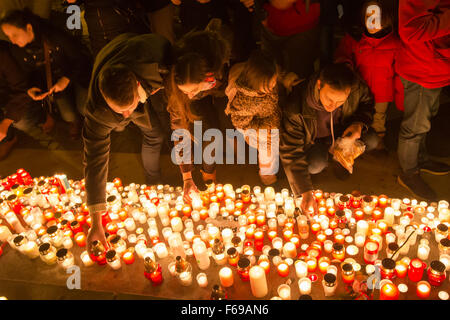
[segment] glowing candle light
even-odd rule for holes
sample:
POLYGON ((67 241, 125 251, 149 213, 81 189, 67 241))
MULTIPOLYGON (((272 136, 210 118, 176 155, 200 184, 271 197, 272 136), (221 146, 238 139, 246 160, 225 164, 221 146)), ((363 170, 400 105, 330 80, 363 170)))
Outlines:
POLYGON ((383 285, 380 290, 380 300, 398 300, 399 296, 399 291, 396 285, 388 282, 383 285))
POLYGON ((330 264, 330 259, 327 257, 321 257, 318 262, 319 269, 321 273, 325 274, 327 273, 327 269, 330 264))
POLYGON ((281 262, 277 267, 278 274, 282 277, 287 277, 289 274, 289 267, 286 262, 281 262))
POLYGON ((282 284, 278 287, 277 292, 279 297, 284 300, 290 300, 291 298, 291 289, 289 285, 285 284, 282 284))
POLYGON ((220 269, 219 274, 220 282, 223 287, 230 287, 233 285, 234 281, 233 274, 232 270, 228 267, 222 267, 224 268, 220 269))
POLYGON ((419 281, 417 285, 417 290, 416 292, 418 297, 422 299, 426 299, 429 298, 431 289, 431 285, 426 281, 419 281))
POLYGON ((314 272, 316 270, 317 266, 317 259, 314 257, 308 257, 306 260, 306 261, 308 272, 314 272))
POLYGON ((311 283, 312 283, 310 279, 306 277, 299 279, 298 283, 299 289, 301 295, 309 295, 311 292, 311 283))
POLYGON ((127 264, 132 264, 135 260, 134 253, 132 249, 130 248, 123 253, 122 258, 126 265, 127 264))

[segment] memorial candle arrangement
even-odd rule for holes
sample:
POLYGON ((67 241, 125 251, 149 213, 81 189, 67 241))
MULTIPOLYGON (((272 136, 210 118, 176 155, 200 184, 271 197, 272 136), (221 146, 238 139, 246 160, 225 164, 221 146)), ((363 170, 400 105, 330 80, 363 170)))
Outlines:
POLYGON ((316 214, 305 216, 300 209, 300 204, 286 188, 278 192, 272 188, 251 187, 247 185, 236 188, 229 184, 209 184, 207 189, 194 196, 191 205, 183 202, 182 188, 165 185, 123 185, 119 178, 107 183, 107 209, 100 218, 107 237, 106 247, 98 241, 91 244, 93 248, 92 255, 87 252, 87 237, 92 222, 86 204, 84 181, 69 180, 65 175, 33 178, 22 168, 14 174, 0 181, 0 259, 4 259, 11 248, 28 259, 36 259, 48 265, 55 265, 66 269, 75 264, 85 267, 109 267, 111 272, 123 272, 138 259, 144 260, 144 275, 155 287, 163 284, 162 269, 171 260, 169 281, 177 281, 184 287, 195 285, 204 288, 220 288, 223 297, 227 288, 239 285, 246 287, 254 298, 268 298, 269 288, 273 287, 283 300, 296 299, 295 294, 315 296, 316 289, 319 297, 332 297, 344 287, 352 284, 363 264, 371 266, 365 270, 380 268, 384 283, 380 289, 380 300, 397 300, 405 285, 397 286, 397 279, 408 278, 411 287, 422 300, 429 298, 435 287, 445 288, 449 263, 450 244, 448 228, 450 222, 449 203, 443 200, 436 203, 419 202, 414 199, 391 199, 386 195, 338 194, 315 190, 314 195, 318 209, 316 214), (299 288, 273 281, 273 277, 287 279, 292 267, 295 272, 299 288), (430 261, 434 251, 440 260, 430 261), (193 264, 202 272, 193 274, 193 264), (219 283, 209 283, 208 279, 219 279, 219 283), (323 286, 312 286, 318 279, 323 286))

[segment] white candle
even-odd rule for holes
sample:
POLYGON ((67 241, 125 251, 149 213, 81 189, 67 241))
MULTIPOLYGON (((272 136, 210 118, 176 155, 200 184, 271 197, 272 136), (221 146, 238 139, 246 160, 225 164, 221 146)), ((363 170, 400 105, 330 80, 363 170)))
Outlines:
POLYGON ((185 272, 187 271, 183 272, 179 275, 179 277, 180 281, 183 286, 190 286, 192 283, 192 273, 190 272, 185 272))
POLYGON ((228 267, 222 267, 224 268, 220 269, 219 274, 220 282, 223 287, 230 287, 233 285, 234 281, 233 274, 232 270, 228 267))
POLYGON ((386 207, 384 213, 384 219, 388 225, 388 226, 392 226, 394 223, 395 216, 395 212, 393 208, 391 207, 386 207))
POLYGON ((210 260, 208 251, 205 244, 202 240, 198 240, 200 241, 194 241, 192 248, 198 265, 201 270, 205 270, 209 268, 210 264, 210 260))
POLYGON ((283 245, 283 240, 279 237, 277 237, 272 240, 272 244, 273 248, 280 250, 282 249, 283 245))
POLYGON ((308 272, 307 265, 307 263, 301 260, 297 260, 294 264, 296 272, 296 276, 300 279, 306 277, 308 272))
POLYGON ((386 242, 387 244, 395 242, 396 238, 395 234, 391 233, 387 233, 386 236, 386 242))
POLYGON ((196 278, 198 285, 203 288, 207 286, 208 285, 208 281, 207 276, 205 273, 199 273, 196 278))
POLYGON ((286 258, 294 258, 297 256, 297 252, 295 244, 291 242, 287 242, 283 247, 283 252, 286 258))
POLYGON ((350 256, 355 256, 357 255, 359 251, 357 246, 353 245, 349 245, 346 249, 347 254, 350 256))
POLYGON ((424 244, 420 244, 418 247, 417 257, 423 261, 427 260, 429 256, 430 252, 430 248, 428 245, 424 244))
POLYGON ((185 229, 183 233, 186 240, 190 242, 192 242, 192 240, 194 236, 195 235, 194 230, 190 229, 185 229))
POLYGON ((23 251, 22 251, 28 258, 33 259, 34 259, 40 256, 39 251, 37 244, 33 241, 29 241, 23 245, 23 251))
POLYGON ((357 247, 363 247, 365 242, 366 236, 364 233, 356 233, 355 236, 355 243, 357 247))
POLYGON ((324 243, 324 249, 326 253, 331 253, 333 248, 333 241, 329 240, 326 240, 324 243))
POLYGON ((367 235, 368 230, 369 226, 366 220, 361 220, 357 222, 357 233, 358 233, 362 234, 367 235))
POLYGON ((302 295, 309 295, 311 292, 311 281, 309 278, 305 277, 300 279, 299 278, 298 284, 301 296, 302 295))
POLYGON ((135 222, 133 218, 129 217, 131 218, 127 218, 124 222, 125 227, 127 230, 127 231, 131 232, 135 230, 136 228, 135 222))
POLYGON ((90 267, 90 266, 94 265, 94 261, 92 261, 91 257, 90 257, 88 252, 87 251, 83 251, 81 254, 81 262, 82 260, 85 267, 90 267))
POLYGON ((171 223, 172 229, 174 232, 181 232, 183 229, 183 223, 180 217, 175 217, 171 219, 171 223))
POLYGON ((285 284, 281 284, 278 288, 277 290, 278 294, 279 297, 284 300, 291 300, 291 289, 289 285, 285 284))
POLYGON ((439 258, 439 262, 440 260, 446 267, 446 271, 449 271, 450 269, 450 255, 446 254, 441 254, 439 258))
POLYGON ((264 269, 261 267, 256 265, 250 268, 249 275, 250 281, 251 291, 254 296, 258 298, 261 298, 267 295, 268 291, 268 289, 266 277, 264 269))
POLYGON ((234 235, 232 229, 228 228, 226 228, 222 230, 222 238, 224 243, 230 243, 234 235))
POLYGON ((275 191, 273 187, 266 187, 264 190, 264 194, 266 202, 267 201, 271 201, 275 199, 275 191))
POLYGON ((220 238, 220 231, 218 227, 214 226, 210 226, 208 229, 208 233, 212 240, 213 239, 220 238))
POLYGON ((168 255, 168 251, 166 246, 165 243, 161 242, 158 242, 154 247, 154 249, 156 253, 160 259, 166 258, 168 255))
POLYGON ((12 235, 11 231, 6 226, 0 225, 0 241, 4 242, 8 242, 7 241, 12 235))

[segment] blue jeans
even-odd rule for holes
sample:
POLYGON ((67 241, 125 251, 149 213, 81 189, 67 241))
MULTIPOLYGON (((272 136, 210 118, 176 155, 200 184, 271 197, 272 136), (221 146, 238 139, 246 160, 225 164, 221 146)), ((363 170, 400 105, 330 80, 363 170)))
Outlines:
POLYGON ((55 94, 55 101, 59 111, 62 119, 66 122, 70 123, 79 120, 79 118, 85 114, 85 109, 87 98, 88 90, 76 83, 70 83, 68 87, 63 91, 55 94))
POLYGON ((442 88, 428 89, 420 85, 402 78, 401 79, 404 89, 404 110, 403 119, 400 128, 398 148, 398 154, 400 165, 404 173, 409 174, 416 172, 421 163, 428 161, 425 143, 427 134, 431 128, 431 119, 437 114, 439 107, 439 96, 442 88))
MULTIPOLYGON (((308 170, 310 174, 317 174, 323 171, 328 165, 329 152, 328 151, 331 145, 331 137, 316 139, 315 143, 307 150, 306 155, 308 163, 308 170)), ((362 134, 361 139, 366 147, 365 151, 370 151, 376 148, 378 144, 380 139, 376 133, 374 129, 370 128, 362 134)))

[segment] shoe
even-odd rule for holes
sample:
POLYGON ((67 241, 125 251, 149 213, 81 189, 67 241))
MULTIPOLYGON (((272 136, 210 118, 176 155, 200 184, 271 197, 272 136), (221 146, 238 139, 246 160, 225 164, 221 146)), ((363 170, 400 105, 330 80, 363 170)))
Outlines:
POLYGON ((444 163, 430 160, 419 166, 420 167, 420 171, 423 172, 435 175, 445 175, 449 173, 450 171, 450 166, 444 163))
POLYGON ((216 171, 215 169, 213 173, 206 173, 205 171, 201 170, 203 180, 205 183, 206 184, 216 183, 216 171))
POLYGON ((336 161, 332 161, 332 164, 333 172, 337 179, 342 181, 347 180, 350 176, 350 174, 347 169, 344 168, 340 163, 336 161))
POLYGON ((261 182, 266 186, 271 185, 277 182, 277 176, 275 175, 260 175, 261 182))
POLYGON ((416 172, 412 174, 402 174, 398 176, 398 183, 412 193, 416 198, 420 198, 425 199, 431 201, 437 201, 437 196, 435 192, 426 184, 420 176, 419 172, 416 172))
POLYGON ((17 136, 14 136, 14 138, 12 140, 0 143, 0 160, 2 160, 6 158, 9 154, 11 151, 13 147, 17 142, 18 139, 17 136))

